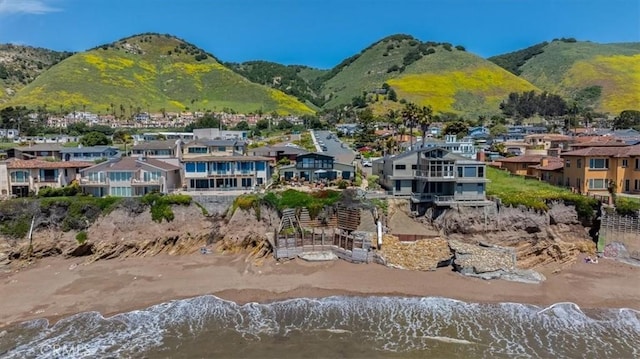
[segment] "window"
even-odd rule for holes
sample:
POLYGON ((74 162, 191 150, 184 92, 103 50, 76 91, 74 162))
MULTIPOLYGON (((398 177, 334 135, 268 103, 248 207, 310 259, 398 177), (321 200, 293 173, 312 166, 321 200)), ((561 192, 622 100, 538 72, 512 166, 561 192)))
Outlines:
POLYGON ((464 177, 476 177, 476 167, 464 167, 464 177))
POLYGON ((640 190, 640 180, 636 179, 634 181, 634 190, 640 190))
POLYGON ((156 171, 152 172, 144 172, 143 178, 145 182, 153 181, 157 181, 159 180, 161 176, 161 172, 159 171, 156 171))
POLYGON ((463 176, 463 167, 458 167, 457 170, 457 174, 459 178, 462 178, 463 176))
POLYGON ((226 147, 224 146, 218 146, 217 151, 220 152, 224 152, 226 151, 226 147))
POLYGON ((572 166, 570 166, 571 164, 571 160, 567 159, 565 163, 565 168, 569 168, 572 166))
POLYGON ((608 159, 596 158, 591 158, 589 161, 589 167, 592 169, 608 169, 608 159))
POLYGON ((188 149, 188 153, 193 154, 206 154, 207 152, 207 148, 205 147, 189 147, 188 149))
POLYGON ((411 166, 412 171, 413 170, 417 170, 417 166, 418 165, 414 164, 412 165, 411 166))
POLYGON ((622 166, 623 168, 627 168, 628 166, 628 161, 627 159, 623 159, 622 162, 622 166))
POLYGON ((131 197, 132 194, 131 187, 111 187, 110 190, 110 196, 127 197, 131 197))
POLYGON ((110 181, 118 182, 122 182, 131 181, 132 177, 132 172, 109 172, 108 174, 110 181))
POLYGON ((186 162, 185 166, 185 170, 186 172, 190 172, 192 173, 197 171, 195 171, 195 167, 196 167, 194 162, 186 162))
POLYGON ((478 167, 478 177, 483 178, 484 178, 484 167, 478 167))
POLYGON ((265 162, 263 161, 259 161, 261 162, 256 162, 256 169, 257 171, 261 171, 265 170, 265 162))
POLYGON ((395 190, 397 191, 401 191, 401 180, 396 180, 395 183, 395 190))
POLYGON ((104 172, 89 172, 87 175, 88 180, 92 182, 98 182, 102 183, 105 182, 106 177, 104 172))
POLYGON ((396 164, 395 167, 396 170, 404 170, 406 169, 406 165, 402 164, 396 164))
POLYGON ((636 170, 640 169, 640 159, 636 158, 635 161, 635 168, 636 170))
POLYGON ((24 183, 29 182, 29 172, 27 171, 14 171, 16 172, 11 172, 11 182, 14 183, 24 183))
POLYGON ((589 189, 606 189, 607 187, 607 180, 605 179, 589 179, 589 189))
POLYGON ((582 159, 577 159, 577 168, 582 168, 582 159))

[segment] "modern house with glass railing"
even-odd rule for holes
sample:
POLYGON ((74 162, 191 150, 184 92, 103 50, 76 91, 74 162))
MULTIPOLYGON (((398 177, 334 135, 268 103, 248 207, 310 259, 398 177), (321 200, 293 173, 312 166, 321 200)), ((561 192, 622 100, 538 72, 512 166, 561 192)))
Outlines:
POLYGON ((151 192, 169 193, 181 187, 180 167, 156 159, 143 157, 138 158, 130 157, 123 157, 98 164, 80 171, 80 184, 84 192, 98 197, 108 196, 130 197, 141 196, 151 192))
POLYGON ((382 164, 374 167, 379 173, 372 173, 380 176, 380 184, 396 196, 402 196, 410 198, 412 205, 412 210, 419 210, 431 206, 454 206, 458 205, 483 206, 489 203, 486 199, 485 193, 487 184, 485 163, 467 158, 442 148, 420 148, 415 150, 381 159, 382 164))
POLYGON ((262 186, 267 184, 271 176, 270 159, 265 157, 254 156, 229 155, 231 156, 204 156, 187 158, 183 159, 182 165, 184 170, 184 186, 186 190, 207 191, 246 190, 250 190, 258 186, 262 186))

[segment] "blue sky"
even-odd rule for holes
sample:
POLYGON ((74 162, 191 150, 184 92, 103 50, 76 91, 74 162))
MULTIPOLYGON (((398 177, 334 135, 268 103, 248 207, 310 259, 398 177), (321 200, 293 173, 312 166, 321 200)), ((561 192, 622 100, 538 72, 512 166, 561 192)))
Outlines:
POLYGON ((640 42, 640 0, 254 0, 111 0, 0 0, 0 44, 9 42, 60 50, 81 51, 131 35, 144 32, 170 33, 184 39, 212 53, 223 61, 269 60, 286 64, 303 64, 327 69, 383 37, 398 33, 410 34, 423 41, 440 41, 465 46, 467 50, 484 57, 516 50, 553 38, 568 37, 597 42, 640 42))

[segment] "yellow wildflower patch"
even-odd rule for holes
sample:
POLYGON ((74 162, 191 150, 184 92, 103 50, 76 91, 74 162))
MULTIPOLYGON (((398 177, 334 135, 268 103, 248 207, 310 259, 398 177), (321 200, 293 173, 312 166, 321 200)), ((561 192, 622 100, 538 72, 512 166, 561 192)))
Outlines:
POLYGON ((295 98, 275 89, 269 89, 269 93, 271 98, 277 103, 278 108, 277 112, 282 115, 291 114, 312 114, 315 112, 305 104, 299 101, 295 98))
POLYGON ((579 89, 590 86, 597 85, 602 86, 602 95, 600 103, 600 110, 616 114, 624 110, 633 109, 640 109, 640 55, 629 56, 619 55, 614 56, 598 56, 589 60, 576 62, 569 70, 562 84, 568 88, 579 89))
POLYGON ((454 105, 456 101, 455 96, 458 91, 464 91, 492 102, 491 107, 512 92, 519 92, 537 89, 524 80, 515 77, 505 71, 488 66, 481 66, 457 71, 451 71, 440 73, 425 73, 408 75, 388 80, 389 84, 397 90, 399 97, 405 97, 422 105, 430 105, 435 112, 456 112, 454 105))

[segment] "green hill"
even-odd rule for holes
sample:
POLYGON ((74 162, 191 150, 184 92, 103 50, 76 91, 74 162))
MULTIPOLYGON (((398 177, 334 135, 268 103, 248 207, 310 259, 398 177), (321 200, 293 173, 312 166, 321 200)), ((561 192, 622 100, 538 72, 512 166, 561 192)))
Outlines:
POLYGON ((33 107, 46 105, 50 108, 83 108, 100 113, 116 112, 120 109, 135 109, 154 112, 167 111, 223 110, 228 109, 246 113, 260 110, 264 112, 276 111, 282 114, 299 114, 314 113, 312 109, 295 98, 275 89, 253 83, 224 66, 212 55, 184 41, 169 35, 143 34, 130 37, 71 56, 50 69, 17 93, 7 104, 33 107))
POLYGON ((576 99, 581 106, 592 107, 598 111, 616 114, 627 109, 640 109, 640 43, 602 44, 587 42, 578 42, 573 39, 563 39, 539 44, 519 51, 490 58, 489 60, 519 75, 543 90, 559 94, 569 99, 576 99))
POLYGON ((322 106, 322 101, 318 94, 317 89, 313 88, 314 81, 325 71, 299 65, 284 65, 276 63, 264 61, 251 61, 242 63, 225 63, 226 66, 253 82, 271 87, 282 91, 297 98, 313 107, 322 106))
POLYGON ((381 87, 386 82, 397 92, 399 100, 403 98, 424 105, 430 105, 436 113, 449 112, 474 115, 498 113, 500 102, 511 92, 538 90, 528 82, 477 56, 466 52, 464 48, 446 43, 421 42, 408 35, 394 35, 375 43, 357 55, 346 60, 331 71, 327 76, 331 75, 322 86, 322 93, 330 99, 324 107, 332 107, 351 102, 352 98, 381 87))
POLYGON ((7 101, 12 95, 29 83, 42 73, 65 58, 73 54, 69 52, 61 52, 40 48, 9 44, 0 44, 0 103, 7 101))

